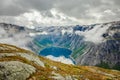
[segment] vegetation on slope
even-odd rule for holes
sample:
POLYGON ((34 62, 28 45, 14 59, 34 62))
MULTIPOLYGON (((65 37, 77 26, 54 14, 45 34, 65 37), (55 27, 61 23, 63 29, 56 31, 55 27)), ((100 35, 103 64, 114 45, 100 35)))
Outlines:
MULTIPOLYGON (((0 44, 0 62, 5 62, 14 61, 23 62, 21 63, 27 64, 33 66, 36 70, 35 72, 30 74, 30 76, 25 79, 30 80, 120 80, 120 71, 104 69, 96 67, 88 66, 81 66, 69 65, 58 62, 53 61, 43 57, 37 55, 29 51, 19 48, 15 46, 4 44, 0 44), (40 64, 36 63, 39 62, 40 64)), ((5 74, 1 73, 0 74, 0 76, 2 75, 6 75, 3 77, 0 77, 0 80, 1 79, 7 79, 5 78, 10 76, 12 75, 7 75, 4 73, 5 74)), ((0 65, 0 71, 1 71, 1 68, 4 68, 0 65)), ((18 79, 16 80, 20 80, 22 79, 18 79)), ((10 78, 9 80, 11 80, 10 78)))

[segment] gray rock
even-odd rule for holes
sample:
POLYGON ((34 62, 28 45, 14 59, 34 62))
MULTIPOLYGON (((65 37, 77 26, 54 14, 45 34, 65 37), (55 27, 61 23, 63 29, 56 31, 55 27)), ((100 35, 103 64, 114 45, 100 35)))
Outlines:
POLYGON ((12 61, 6 62, 8 61, 2 61, 4 62, 0 62, 0 80, 26 80, 30 75, 34 73, 36 69, 32 66, 18 61, 12 61))
POLYGON ((26 59, 31 61, 38 65, 41 65, 39 66, 45 67, 44 63, 39 59, 39 57, 33 54, 21 53, 23 54, 20 53, 18 53, 16 54, 22 57, 26 58, 26 59))

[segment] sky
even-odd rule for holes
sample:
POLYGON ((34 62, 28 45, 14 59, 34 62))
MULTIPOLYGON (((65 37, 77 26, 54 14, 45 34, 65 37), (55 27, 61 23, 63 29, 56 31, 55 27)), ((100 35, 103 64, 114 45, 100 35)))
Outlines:
POLYGON ((57 26, 74 25, 85 25, 97 23, 102 23, 107 22, 116 21, 120 20, 120 0, 0 0, 0 22, 12 23, 14 24, 28 26, 57 26))

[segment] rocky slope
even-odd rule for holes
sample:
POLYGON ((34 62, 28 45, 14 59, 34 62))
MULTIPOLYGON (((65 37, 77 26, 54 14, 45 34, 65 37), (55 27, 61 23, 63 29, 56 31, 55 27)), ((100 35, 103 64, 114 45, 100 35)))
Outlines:
POLYGON ((120 71, 113 70, 109 70, 96 67, 88 66, 79 66, 69 65, 58 62, 52 61, 43 57, 37 55, 27 50, 22 49, 12 45, 4 44, 0 44, 0 80, 119 80, 120 78, 120 71))
MULTIPOLYGON (((112 23, 108 23, 102 24, 102 26, 100 27, 104 28, 108 27, 102 35, 101 33, 101 37, 104 39, 100 41, 102 41, 102 42, 97 44, 93 43, 90 43, 89 41, 88 45, 87 43, 88 49, 84 49, 87 51, 84 51, 84 53, 78 57, 76 59, 77 64, 86 65, 91 65, 98 66, 106 68, 112 68, 120 70, 120 22, 110 22, 112 23)), ((95 37, 94 33, 93 36, 94 37, 95 37)), ((97 30, 98 32, 100 31, 98 30, 97 30)), ((100 39, 101 38, 97 39, 100 40, 100 39)), ((97 35, 97 32, 96 33, 97 35)))

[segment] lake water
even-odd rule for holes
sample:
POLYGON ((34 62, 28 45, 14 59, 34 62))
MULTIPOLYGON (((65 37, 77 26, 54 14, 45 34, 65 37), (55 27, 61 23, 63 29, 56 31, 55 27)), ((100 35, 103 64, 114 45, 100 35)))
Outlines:
POLYGON ((51 55, 57 57, 61 56, 65 56, 67 58, 71 58, 69 56, 71 55, 72 51, 68 49, 64 48, 56 47, 49 47, 47 48, 46 48, 40 51, 40 55, 45 56, 51 55))
POLYGON ((59 60, 58 59, 57 57, 61 57, 61 56, 64 56, 65 58, 64 60, 62 59, 62 61, 59 61, 64 63, 69 63, 69 62, 73 64, 75 64, 75 61, 73 61, 70 57, 71 54, 72 54, 72 51, 68 49, 65 48, 60 48, 60 47, 48 47, 40 51, 39 55, 41 55, 41 56, 48 56, 51 55, 57 58, 57 59, 56 61, 58 61, 61 60, 61 58, 59 58, 59 60), (66 61, 67 58, 67 61, 66 61), (69 59, 69 60, 68 59, 69 59), (64 62, 65 61, 65 62, 64 62))

